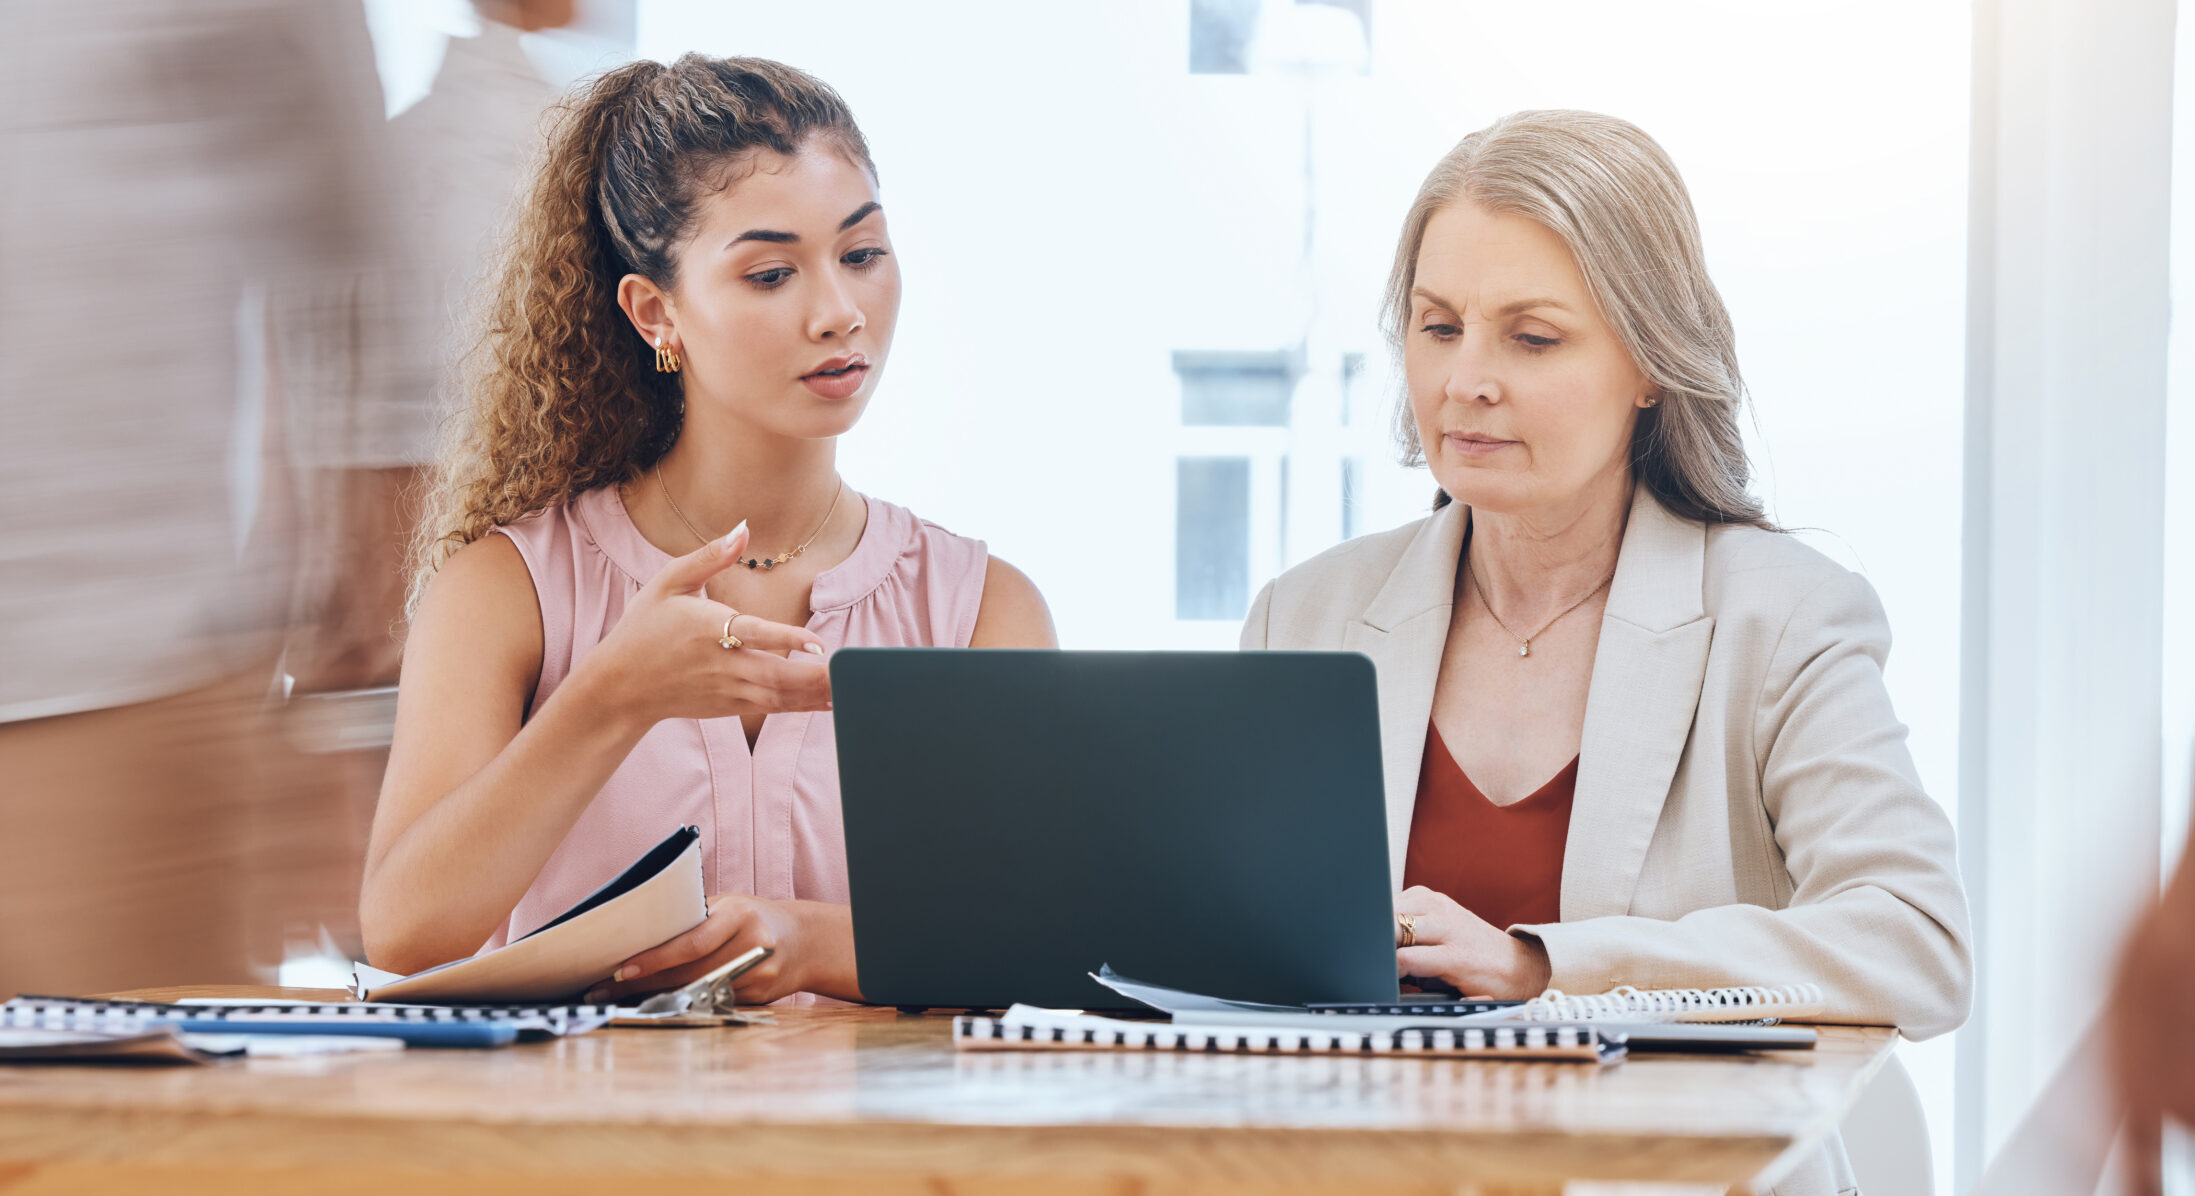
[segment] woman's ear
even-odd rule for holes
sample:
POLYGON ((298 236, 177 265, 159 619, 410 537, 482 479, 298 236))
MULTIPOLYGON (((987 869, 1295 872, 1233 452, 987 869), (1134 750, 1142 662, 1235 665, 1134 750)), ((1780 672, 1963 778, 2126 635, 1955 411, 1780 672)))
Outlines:
POLYGON ((677 349, 679 344, 676 327, 675 313, 670 297, 652 281, 638 274, 627 274, 619 282, 617 297, 619 305, 628 317, 636 331, 650 347, 677 349))
POLYGON ((1648 386, 1638 397, 1635 402, 1636 406, 1643 409, 1656 407, 1662 402, 1663 396, 1659 388, 1648 386))

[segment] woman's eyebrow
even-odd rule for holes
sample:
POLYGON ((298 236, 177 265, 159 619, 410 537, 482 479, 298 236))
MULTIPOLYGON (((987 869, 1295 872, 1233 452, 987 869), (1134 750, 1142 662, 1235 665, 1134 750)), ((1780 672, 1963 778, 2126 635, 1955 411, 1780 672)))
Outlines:
MULTIPOLYGON (((1551 308, 1567 312, 1573 311, 1568 305, 1554 298, 1540 297, 1519 300, 1506 304, 1493 314, 1498 317, 1510 316, 1538 308, 1551 308)), ((1453 311, 1462 311, 1461 307, 1421 286, 1412 288, 1412 296, 1426 300, 1436 306, 1453 311)))
MULTIPOLYGON (((740 234, 727 243, 726 249, 739 243, 751 241, 785 244, 798 244, 801 238, 796 233, 763 229, 750 229, 740 234)), ((838 231, 842 232, 851 228, 871 214, 882 209, 878 201, 868 201, 839 223, 838 231)))

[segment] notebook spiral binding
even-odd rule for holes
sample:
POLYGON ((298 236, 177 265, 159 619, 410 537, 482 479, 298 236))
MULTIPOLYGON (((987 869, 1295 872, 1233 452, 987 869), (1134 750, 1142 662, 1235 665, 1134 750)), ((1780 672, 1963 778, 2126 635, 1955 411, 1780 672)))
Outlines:
POLYGON ((1563 1022, 1622 1019, 1632 1021, 1666 1019, 1733 1021, 1811 1016, 1822 1011, 1825 993, 1817 984, 1806 983, 1774 987, 1745 987, 1642 990, 1624 985, 1601 995, 1571 996, 1553 988, 1525 1003, 1521 1010, 1521 1020, 1563 1022))
POLYGON ((1593 1029, 1577 1026, 1498 1025, 1449 1029, 1426 1027, 1374 1033, 1182 1026, 1157 1023, 1116 1023, 1108 1026, 1018 1022, 1011 1014, 1003 1018, 963 1016, 954 1019, 955 1047, 961 1050, 1124 1050, 1200 1054, 1326 1054, 1539 1059, 1615 1062, 1625 1054, 1620 1046, 1603 1041, 1593 1029))
POLYGON ((247 1023, 337 1021, 376 1024, 452 1024, 514 1022, 540 1028, 557 1037, 591 1028, 608 1020, 615 1010, 605 1005, 532 1005, 421 1007, 357 1003, 234 1005, 193 1005, 142 1001, 75 998, 25 994, 0 1004, 0 1026, 111 1030, 134 1029, 153 1022, 174 1021, 247 1023))

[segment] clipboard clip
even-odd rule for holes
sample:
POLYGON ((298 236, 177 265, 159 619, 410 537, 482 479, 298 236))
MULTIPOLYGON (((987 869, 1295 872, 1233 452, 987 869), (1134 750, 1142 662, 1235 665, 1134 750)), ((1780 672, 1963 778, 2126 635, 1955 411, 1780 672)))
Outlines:
POLYGON ((729 1016, 736 1013, 732 982, 775 952, 770 947, 755 947, 682 987, 650 996, 633 1011, 640 1017, 673 1017, 682 1015, 729 1016))

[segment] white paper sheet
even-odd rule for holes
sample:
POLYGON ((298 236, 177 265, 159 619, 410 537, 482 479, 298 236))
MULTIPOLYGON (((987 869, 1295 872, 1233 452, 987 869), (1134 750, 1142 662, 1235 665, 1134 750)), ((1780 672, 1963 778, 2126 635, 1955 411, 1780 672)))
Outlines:
POLYGON ((362 964, 357 969, 356 993, 361 1001, 406 1001, 436 1003, 513 1003, 552 1002, 578 997, 594 985, 606 981, 617 966, 630 957, 695 928, 707 917, 699 843, 696 838, 665 868, 617 897, 494 950, 402 978, 362 964))

